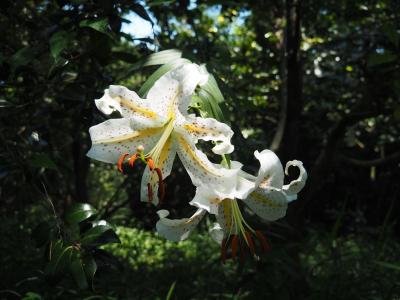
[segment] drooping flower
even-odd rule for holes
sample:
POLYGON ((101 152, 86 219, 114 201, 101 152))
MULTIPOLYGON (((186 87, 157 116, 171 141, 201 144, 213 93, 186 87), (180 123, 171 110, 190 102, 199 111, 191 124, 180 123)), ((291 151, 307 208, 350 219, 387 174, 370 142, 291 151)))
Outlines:
POLYGON ((283 184, 284 176, 284 170, 278 157, 271 150, 265 150, 261 152, 255 151, 255 157, 260 161, 260 168, 257 176, 253 176, 241 170, 242 165, 237 162, 232 162, 232 168, 238 170, 235 189, 230 194, 201 186, 197 188, 195 198, 189 203, 199 208, 192 217, 174 220, 167 218, 169 212, 163 209, 158 212, 160 219, 156 225, 158 233, 169 240, 178 241, 186 239, 207 212, 216 216, 217 223, 210 231, 213 238, 221 243, 221 256, 224 261, 226 257, 227 249, 231 248, 231 255, 234 259, 239 252, 243 256, 248 248, 254 256, 257 251, 255 241, 258 241, 261 250, 266 251, 269 247, 265 236, 258 230, 254 230, 245 220, 239 207, 238 200, 242 201, 256 214, 263 219, 269 221, 275 221, 285 216, 289 201, 295 200, 303 187, 307 178, 307 174, 301 162, 296 160, 287 162, 285 170, 286 175, 290 166, 297 166, 300 171, 299 177, 286 185, 283 184))
POLYGON ((211 118, 201 118, 188 113, 188 107, 196 87, 207 82, 209 76, 204 69, 195 64, 186 64, 167 73, 158 79, 148 93, 146 99, 142 99, 134 92, 122 86, 113 85, 106 89, 103 97, 95 101, 97 108, 107 116, 116 111, 120 113, 123 118, 110 119, 89 129, 92 142, 92 147, 86 155, 94 159, 109 163, 118 163, 119 168, 122 172, 122 165, 130 155, 128 164, 132 166, 138 157, 147 164, 141 183, 141 200, 157 204, 163 193, 162 180, 170 174, 174 158, 178 155, 195 185, 219 185, 228 189, 234 185, 235 172, 213 164, 208 160, 207 156, 196 147, 197 140, 214 141, 218 144, 212 149, 215 154, 226 154, 233 151, 233 146, 230 142, 233 133, 229 126, 211 118))

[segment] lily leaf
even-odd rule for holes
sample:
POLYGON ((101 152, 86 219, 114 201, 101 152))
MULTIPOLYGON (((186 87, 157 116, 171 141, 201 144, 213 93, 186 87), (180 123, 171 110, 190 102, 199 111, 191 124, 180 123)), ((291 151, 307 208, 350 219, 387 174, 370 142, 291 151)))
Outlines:
POLYGON ((143 59, 138 61, 131 66, 125 73, 122 77, 126 77, 130 76, 133 72, 143 67, 148 66, 152 66, 166 64, 178 60, 182 57, 182 53, 180 50, 174 49, 168 49, 170 50, 166 50, 151 54, 143 59))
POLYGON ((49 277, 50 278, 56 278, 62 275, 63 272, 68 264, 73 248, 70 246, 65 247, 62 241, 56 241, 53 245, 50 250, 51 251, 50 260, 45 269, 45 275, 49 277))
POLYGON ((89 204, 85 203, 80 203, 72 206, 66 213, 65 219, 67 223, 72 224, 77 224, 89 218, 97 213, 96 209, 89 204))
POLYGON ((150 89, 159 78, 169 71, 174 69, 182 65, 190 62, 189 60, 181 58, 175 60, 165 64, 156 70, 147 80, 142 86, 138 93, 140 97, 145 97, 150 89))

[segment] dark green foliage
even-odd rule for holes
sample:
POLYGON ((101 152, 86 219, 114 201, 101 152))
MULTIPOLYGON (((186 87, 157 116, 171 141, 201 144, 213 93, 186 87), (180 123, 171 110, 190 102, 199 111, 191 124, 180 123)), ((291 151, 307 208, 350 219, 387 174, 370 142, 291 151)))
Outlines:
POLYGON ((96 211, 90 204, 81 203, 73 206, 66 211, 65 218, 65 224, 52 221, 40 223, 33 231, 33 236, 36 240, 37 246, 44 246, 46 250, 46 257, 48 261, 44 269, 45 278, 52 284, 58 283, 69 271, 80 289, 93 288, 93 279, 97 269, 97 264, 94 257, 99 246, 111 243, 121 243, 117 235, 116 235, 114 227, 104 220, 95 221, 91 221, 96 215, 96 211))

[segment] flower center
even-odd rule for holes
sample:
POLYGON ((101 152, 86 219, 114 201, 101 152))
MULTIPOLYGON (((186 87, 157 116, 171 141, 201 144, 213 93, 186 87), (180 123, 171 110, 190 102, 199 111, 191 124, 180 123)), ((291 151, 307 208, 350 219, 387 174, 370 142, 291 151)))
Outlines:
POLYGON ((228 235, 222 240, 221 247, 221 258, 223 262, 225 262, 228 248, 230 248, 231 252, 231 257, 235 260, 239 252, 242 262, 249 251, 253 256, 258 258, 258 252, 255 245, 255 240, 258 240, 259 248, 261 248, 261 252, 264 253, 268 251, 270 247, 265 237, 262 232, 258 230, 254 230, 244 219, 237 201, 234 199, 226 199, 222 201, 229 201, 230 205, 231 213, 231 221, 228 235))
POLYGON ((150 152, 148 152, 145 156, 145 158, 149 159, 150 157, 154 162, 155 166, 159 166, 160 162, 160 157, 164 147, 166 143, 170 137, 172 132, 174 128, 175 122, 173 118, 168 121, 168 122, 165 126, 164 130, 160 138, 157 143, 150 152))

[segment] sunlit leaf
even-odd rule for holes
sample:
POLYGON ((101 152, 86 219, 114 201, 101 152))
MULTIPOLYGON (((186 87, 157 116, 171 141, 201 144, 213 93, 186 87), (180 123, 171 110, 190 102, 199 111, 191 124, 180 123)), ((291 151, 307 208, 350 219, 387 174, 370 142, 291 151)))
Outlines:
POLYGON ((80 28, 81 27, 85 27, 90 28, 97 31, 107 35, 111 37, 110 32, 108 26, 109 25, 108 20, 107 18, 101 18, 103 19, 93 20, 84 20, 79 23, 80 28))
POLYGON ((180 50, 174 49, 168 49, 170 50, 159 51, 161 52, 154 53, 137 62, 130 67, 125 73, 122 77, 126 77, 130 75, 135 71, 143 67, 148 66, 167 64, 174 61, 178 60, 182 57, 182 53, 180 50))
POLYGON ((119 243, 120 241, 118 237, 114 231, 114 228, 110 225, 107 223, 105 221, 103 225, 97 225, 93 227, 84 233, 80 241, 82 245, 87 246, 96 246, 109 243, 119 243))
POLYGON ((90 205, 86 203, 80 203, 74 205, 69 209, 67 211, 65 216, 65 220, 70 224, 76 224, 81 222, 89 218, 97 213, 96 209, 90 205))
POLYGON ((140 97, 145 97, 150 89, 159 78, 169 71, 170 71, 182 65, 190 62, 189 60, 185 59, 181 58, 183 59, 177 59, 165 64, 156 70, 146 81, 142 86, 138 93, 140 97))

